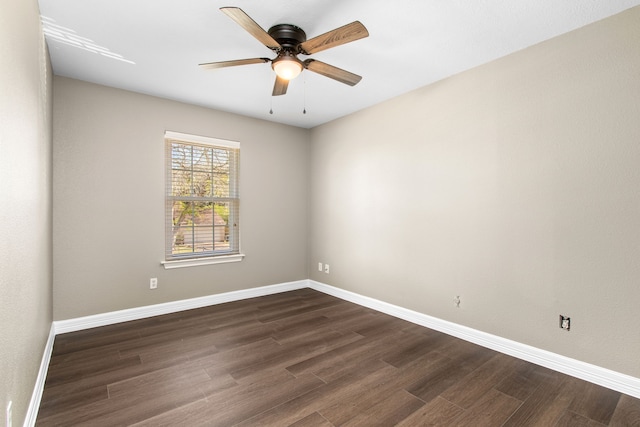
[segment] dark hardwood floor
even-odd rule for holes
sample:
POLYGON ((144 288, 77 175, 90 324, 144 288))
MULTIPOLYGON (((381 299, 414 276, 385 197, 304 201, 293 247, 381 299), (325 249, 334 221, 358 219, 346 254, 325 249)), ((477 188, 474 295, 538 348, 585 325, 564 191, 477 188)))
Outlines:
POLYGON ((309 289, 305 289, 61 335, 56 338, 38 418, 37 426, 202 426, 490 426, 640 426, 640 400, 496 352, 309 289))

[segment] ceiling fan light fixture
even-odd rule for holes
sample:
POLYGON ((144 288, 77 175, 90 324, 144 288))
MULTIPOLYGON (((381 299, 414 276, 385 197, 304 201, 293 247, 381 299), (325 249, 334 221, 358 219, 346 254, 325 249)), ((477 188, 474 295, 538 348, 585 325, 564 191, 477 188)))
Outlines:
POLYGON ((302 72, 303 68, 302 64, 296 57, 289 54, 287 54, 275 59, 272 63, 272 67, 276 74, 281 78, 287 80, 291 80, 298 76, 302 72))
POLYGON ((368 37, 369 33, 362 23, 355 21, 307 40, 306 33, 299 27, 292 24, 276 24, 266 31, 241 9, 237 7, 223 7, 219 9, 227 15, 262 44, 277 54, 276 58, 254 58, 226 61, 211 62, 200 64, 203 68, 209 69, 271 62, 271 66, 277 76, 273 87, 272 96, 278 96, 286 94, 289 82, 305 70, 324 76, 348 85, 353 86, 361 80, 360 76, 339 68, 311 58, 301 61, 296 55, 308 55, 368 37))

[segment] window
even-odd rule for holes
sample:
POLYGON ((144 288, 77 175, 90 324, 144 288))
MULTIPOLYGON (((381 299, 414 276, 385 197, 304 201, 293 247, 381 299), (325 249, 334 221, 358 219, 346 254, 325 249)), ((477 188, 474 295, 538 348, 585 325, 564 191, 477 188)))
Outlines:
POLYGON ((236 142, 166 131, 165 135, 166 155, 166 239, 165 268, 169 268, 221 262, 240 261, 242 257, 239 246, 239 202, 238 181, 240 144, 236 142))

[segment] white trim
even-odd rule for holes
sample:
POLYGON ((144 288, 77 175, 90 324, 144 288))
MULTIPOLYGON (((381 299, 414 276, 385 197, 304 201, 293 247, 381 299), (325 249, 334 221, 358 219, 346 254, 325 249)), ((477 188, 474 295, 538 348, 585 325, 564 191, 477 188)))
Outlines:
POLYGON ((170 269, 196 266, 217 264, 226 263, 237 262, 242 261, 245 256, 244 254, 233 254, 235 255, 214 256, 203 258, 179 259, 175 260, 161 261, 161 263, 165 269, 170 269))
POLYGON ((309 287, 316 290, 390 315, 432 329, 448 334, 479 345, 583 380, 635 397, 640 399, 640 378, 634 377, 557 354, 447 321, 368 297, 318 282, 309 279, 309 287))
POLYGON ((186 134, 167 130, 165 133, 165 139, 169 139, 192 143, 201 144, 224 147, 229 148, 236 149, 240 149, 240 142, 220 139, 216 138, 197 135, 186 134))
POLYGON ((76 331, 150 317, 187 310, 225 303, 300 289, 307 287, 307 280, 297 281, 230 292, 189 299, 175 301, 159 304, 128 309, 88 316, 66 320, 54 321, 55 333, 59 334, 76 331))
POLYGON ((49 365, 52 353, 55 336, 55 329, 53 323, 52 323, 47 341, 44 350, 43 355, 37 377, 23 426, 26 427, 31 427, 35 426, 47 375, 49 365))

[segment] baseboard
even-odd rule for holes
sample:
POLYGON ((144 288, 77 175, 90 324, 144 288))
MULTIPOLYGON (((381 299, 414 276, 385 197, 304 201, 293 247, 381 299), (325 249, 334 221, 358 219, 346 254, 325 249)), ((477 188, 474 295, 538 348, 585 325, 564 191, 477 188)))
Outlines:
POLYGON ((23 426, 26 427, 30 427, 35 426, 36 420, 43 392, 53 348, 55 337, 55 329, 52 323, 49 334, 44 350, 43 355, 34 388, 25 419, 23 426))
POLYGON ((635 397, 640 399, 640 379, 624 374, 520 343, 427 315, 378 300, 318 282, 309 279, 308 287, 350 302, 376 310, 404 320, 448 334, 479 345, 583 380, 635 397))
POLYGON ((66 320, 54 321, 55 335, 129 321, 214 305, 235 301, 263 296, 305 288, 308 284, 307 280, 290 282, 224 293, 189 299, 175 301, 159 304, 139 307, 66 320))

